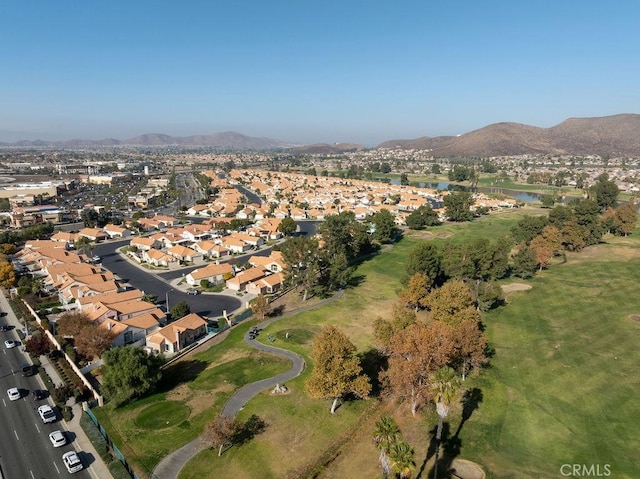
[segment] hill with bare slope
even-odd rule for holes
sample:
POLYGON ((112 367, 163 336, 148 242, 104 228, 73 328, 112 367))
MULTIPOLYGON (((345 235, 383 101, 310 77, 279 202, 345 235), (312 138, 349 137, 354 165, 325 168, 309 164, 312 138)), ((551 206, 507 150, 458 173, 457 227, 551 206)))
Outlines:
POLYGON ((454 137, 447 136, 431 138, 424 137, 413 140, 393 140, 382 143, 378 147, 431 150, 435 157, 467 156, 502 156, 526 154, 606 155, 640 157, 640 114, 621 114, 611 116, 591 118, 571 118, 551 128, 542 128, 515 123, 498 123, 454 137))

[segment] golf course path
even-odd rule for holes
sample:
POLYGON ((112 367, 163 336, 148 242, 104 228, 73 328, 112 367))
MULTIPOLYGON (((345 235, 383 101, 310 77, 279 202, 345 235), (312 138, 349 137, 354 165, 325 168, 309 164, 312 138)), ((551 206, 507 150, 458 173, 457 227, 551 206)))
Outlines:
MULTIPOLYGON (((245 385, 234 393, 229 399, 223 408, 222 415, 228 417, 234 417, 244 406, 248 401, 265 390, 295 378, 304 371, 305 363, 302 357, 293 352, 261 343, 254 339, 249 339, 248 331, 244 339, 247 344, 256 349, 270 353, 289 360, 292 364, 291 369, 276 376, 245 385)), ((180 472, 187 462, 200 452, 207 448, 207 444, 198 437, 162 459, 156 466, 152 472, 151 479, 177 479, 180 472)), ((322 306, 341 297, 344 291, 341 289, 331 297, 307 307, 300 308, 269 319, 259 324, 261 329, 278 320, 312 309, 322 306)))

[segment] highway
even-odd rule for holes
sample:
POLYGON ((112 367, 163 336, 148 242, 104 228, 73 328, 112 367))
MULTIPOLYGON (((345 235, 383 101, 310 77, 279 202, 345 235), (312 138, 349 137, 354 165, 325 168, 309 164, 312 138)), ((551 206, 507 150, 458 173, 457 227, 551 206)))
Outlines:
MULTIPOLYGON (((70 475, 62 462, 62 454, 74 449, 72 442, 75 438, 72 432, 65 432, 69 444, 55 449, 47 436, 55 430, 66 431, 59 411, 57 411, 58 421, 44 425, 37 411, 37 406, 48 403, 53 407, 53 402, 50 398, 38 401, 33 400, 30 392, 36 389, 43 389, 38 376, 22 377, 21 364, 31 362, 21 346, 10 349, 5 348, 4 341, 8 339, 19 340, 17 332, 13 329, 6 332, 0 332, 0 409, 0 470, 4 479, 44 479, 73 477, 78 478, 90 478, 89 472, 85 470, 70 475), (10 401, 7 394, 7 389, 17 386, 23 395, 20 400, 10 401)), ((86 468, 94 459, 91 455, 78 452, 86 468)), ((9 324, 4 315, 0 320, 0 324, 9 324)))

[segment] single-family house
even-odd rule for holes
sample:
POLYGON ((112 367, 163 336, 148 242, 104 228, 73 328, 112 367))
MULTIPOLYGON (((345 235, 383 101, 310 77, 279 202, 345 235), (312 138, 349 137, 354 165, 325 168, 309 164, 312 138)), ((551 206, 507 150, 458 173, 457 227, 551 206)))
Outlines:
POLYGON ((284 283, 284 275, 281 273, 275 273, 252 282, 246 285, 246 293, 257 295, 262 294, 272 294, 282 290, 284 283))
POLYGON ((155 352, 160 353, 175 354, 192 344, 207 333, 207 322, 201 317, 194 312, 150 334, 146 338, 146 344, 149 349, 155 352))
POLYGON ((107 234, 109 238, 113 239, 114 238, 123 238, 127 237, 131 235, 131 231, 127 228, 121 226, 110 224, 108 224, 103 227, 103 231, 107 234))
POLYGON ((106 233, 100 229, 96 228, 83 228, 78 232, 78 236, 88 238, 90 241, 99 242, 103 241, 108 238, 106 233))
POLYGON ((180 261, 189 262, 193 262, 202 259, 202 254, 188 247, 177 245, 172 247, 167 249, 167 253, 172 256, 176 258, 180 261))
POLYGON ((261 268, 257 267, 253 267, 239 273, 233 278, 227 280, 226 283, 227 288, 236 291, 245 291, 247 284, 248 284, 264 277, 265 275, 265 270, 261 268))
POLYGON ((149 237, 136 237, 131 240, 129 244, 139 250, 144 251, 148 251, 153 248, 156 248, 160 245, 156 239, 149 237))
POLYGON ((157 266, 169 267, 172 264, 177 264, 177 259, 173 256, 156 249, 151 249, 142 253, 142 259, 148 263, 157 266))
POLYGON ((282 272, 285 268, 285 263, 281 251, 271 251, 270 256, 262 256, 254 255, 249 258, 248 263, 253 266, 262 268, 268 271, 275 272, 282 272))
POLYGON ((233 267, 228 263, 224 263, 222 264, 210 264, 204 267, 192 271, 185 276, 185 279, 188 284, 192 286, 198 286, 204 278, 214 285, 223 284, 226 279, 233 276, 233 267))

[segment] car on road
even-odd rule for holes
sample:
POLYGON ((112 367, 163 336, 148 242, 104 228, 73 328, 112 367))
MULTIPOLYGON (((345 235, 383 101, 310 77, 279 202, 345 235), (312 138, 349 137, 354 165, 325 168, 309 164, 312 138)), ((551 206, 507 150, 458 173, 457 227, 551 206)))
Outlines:
POLYGON ((0 325, 0 331, 5 332, 10 330, 10 327, 7 325, 0 325))
POLYGON ((59 430, 56 430, 49 434, 49 438, 51 442, 54 447, 59 447, 64 446, 67 442, 66 438, 63 432, 59 430))
POLYGON ((44 424, 45 423, 49 423, 53 422, 57 419, 56 414, 52 407, 48 405, 43 405, 38 407, 38 412, 44 424))
POLYGON ((200 291, 196 289, 189 289, 188 291, 187 289, 187 294, 190 295, 196 295, 200 294, 200 291))
POLYGON ((83 467, 82 463, 80 459, 75 451, 70 451, 63 454, 62 459, 69 473, 74 473, 80 471, 83 467))
POLYGON ((14 387, 7 390, 7 393, 10 400, 13 401, 21 399, 21 393, 19 389, 14 387))
POLYGON ((32 376, 36 373, 37 369, 36 366, 27 364, 23 364, 22 367, 22 375, 26 377, 28 377, 32 376))
POLYGON ((41 390, 35 390, 33 391, 32 392, 32 396, 34 400, 40 400, 45 399, 47 395, 45 391, 41 390))
POLYGON ((16 341, 10 340, 6 340, 5 339, 4 344, 7 349, 15 348, 18 344, 16 341))

